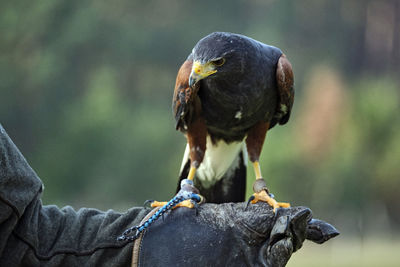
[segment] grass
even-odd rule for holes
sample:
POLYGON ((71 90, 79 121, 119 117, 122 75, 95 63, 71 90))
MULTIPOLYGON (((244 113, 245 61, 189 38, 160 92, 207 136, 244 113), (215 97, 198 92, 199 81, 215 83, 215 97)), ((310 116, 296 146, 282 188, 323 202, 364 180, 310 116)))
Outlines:
POLYGON ((368 267, 385 266, 383 267, 400 266, 400 236, 384 238, 385 237, 377 237, 360 239, 352 237, 339 237, 321 245, 315 244, 309 241, 306 241, 301 249, 292 256, 287 265, 289 267, 299 267, 308 266, 306 267, 321 266, 327 267, 334 266, 341 266, 352 267, 359 266, 368 267))

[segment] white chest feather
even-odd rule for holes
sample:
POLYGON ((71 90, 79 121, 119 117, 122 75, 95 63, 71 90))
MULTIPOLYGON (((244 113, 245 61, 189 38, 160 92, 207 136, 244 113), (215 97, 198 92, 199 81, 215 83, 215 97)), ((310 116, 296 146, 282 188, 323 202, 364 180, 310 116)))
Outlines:
MULTIPOLYGON (((243 149, 246 158, 244 160, 245 164, 247 164, 247 153, 245 145, 245 142, 241 141, 227 144, 223 141, 219 141, 215 144, 212 143, 211 138, 207 135, 207 141, 206 150, 203 161, 200 165, 196 172, 196 177, 202 181, 204 187, 210 186, 223 177, 225 173, 230 171, 234 171, 239 163, 239 159, 238 155, 243 149)), ((189 155, 189 148, 187 145, 182 165, 182 169, 186 162, 189 155)))

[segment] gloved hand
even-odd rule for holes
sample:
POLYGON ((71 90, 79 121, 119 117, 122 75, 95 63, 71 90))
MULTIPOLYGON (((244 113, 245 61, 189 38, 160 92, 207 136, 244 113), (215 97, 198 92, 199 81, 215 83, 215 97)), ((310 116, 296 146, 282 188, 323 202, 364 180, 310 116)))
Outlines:
POLYGON ((133 266, 185 266, 285 266, 292 254, 299 249, 306 238, 317 243, 322 243, 339 234, 334 227, 323 221, 312 219, 311 209, 303 207, 295 207, 287 209, 279 209, 275 215, 269 205, 265 203, 250 204, 246 210, 246 203, 227 203, 225 204, 204 204, 199 207, 197 215, 195 209, 179 208, 173 210, 152 224, 135 243, 136 253, 133 258, 133 266))

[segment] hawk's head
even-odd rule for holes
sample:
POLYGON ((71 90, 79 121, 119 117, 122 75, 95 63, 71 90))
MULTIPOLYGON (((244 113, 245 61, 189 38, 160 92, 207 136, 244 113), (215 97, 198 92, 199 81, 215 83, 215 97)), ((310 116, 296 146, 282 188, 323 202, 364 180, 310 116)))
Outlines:
POLYGON ((224 79, 237 78, 243 74, 245 70, 245 62, 248 52, 248 45, 249 40, 242 35, 222 32, 214 32, 199 41, 192 50, 193 64, 189 80, 189 86, 193 86, 197 82, 207 77, 224 77, 224 79))

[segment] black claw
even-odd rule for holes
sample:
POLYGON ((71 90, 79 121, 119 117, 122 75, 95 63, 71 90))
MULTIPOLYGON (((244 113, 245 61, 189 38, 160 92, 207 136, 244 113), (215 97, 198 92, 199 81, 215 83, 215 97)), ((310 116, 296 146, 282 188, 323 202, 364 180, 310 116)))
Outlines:
POLYGON ((147 200, 143 203, 143 207, 148 208, 152 207, 150 205, 156 200, 147 200))
POLYGON ((204 198, 203 196, 199 195, 200 197, 200 202, 199 200, 198 204, 202 204, 206 202, 205 196, 204 198))
POLYGON ((199 212, 199 205, 196 201, 192 201, 193 205, 194 205, 195 215, 198 216, 199 212))
POLYGON ((246 212, 248 208, 250 203, 251 203, 251 201, 255 199, 255 196, 254 195, 250 196, 250 197, 247 202, 245 209, 246 212))

